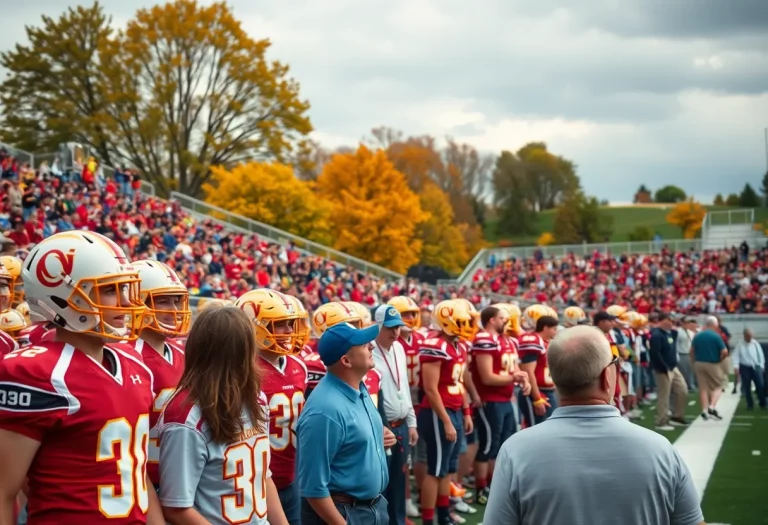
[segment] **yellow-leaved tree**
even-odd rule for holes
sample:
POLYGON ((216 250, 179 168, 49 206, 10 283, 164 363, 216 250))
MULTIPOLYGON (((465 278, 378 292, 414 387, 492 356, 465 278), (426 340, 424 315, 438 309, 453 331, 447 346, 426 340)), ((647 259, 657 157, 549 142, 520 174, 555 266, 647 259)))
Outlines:
POLYGON ((224 208, 233 213, 239 214, 314 241, 330 245, 332 241, 330 216, 331 212, 331 204, 315 196, 310 182, 300 180, 295 176, 291 167, 282 164, 254 162, 237 166, 230 171, 220 167, 214 167, 210 183, 206 183, 203 187, 207 195, 206 200, 211 204, 224 208))
POLYGON ((553 234, 549 232, 544 232, 538 237, 537 242, 537 246, 546 246, 551 245, 555 242, 555 238, 553 234))
POLYGON ((680 228, 685 239, 690 239, 694 238, 701 228, 703 220, 706 214, 706 209, 699 203, 691 199, 676 204, 668 214, 666 218, 667 222, 680 228))
POLYGON ((417 226, 429 217, 422 209, 419 198, 408 186, 404 175, 395 169, 383 150, 372 151, 361 145, 355 153, 336 154, 325 166, 317 181, 317 193, 332 204, 331 220, 336 234, 334 248, 402 273, 419 261, 423 242, 417 238, 417 226))
POLYGON ((426 182, 419 196, 422 209, 430 215, 417 229, 418 238, 423 242, 420 263, 427 265, 440 267, 451 273, 460 273, 467 261, 467 248, 462 230, 454 222, 454 213, 448 195, 433 182, 426 182))

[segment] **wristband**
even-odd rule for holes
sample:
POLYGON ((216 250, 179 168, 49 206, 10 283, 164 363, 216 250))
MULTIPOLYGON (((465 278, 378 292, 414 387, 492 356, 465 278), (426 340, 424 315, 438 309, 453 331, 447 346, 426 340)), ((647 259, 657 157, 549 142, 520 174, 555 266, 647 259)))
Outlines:
POLYGON ((533 405, 536 406, 543 405, 547 403, 547 400, 543 398, 539 398, 533 402, 533 405))
POLYGON ((468 407, 464 407, 463 410, 463 415, 466 416, 471 416, 471 409, 468 407))

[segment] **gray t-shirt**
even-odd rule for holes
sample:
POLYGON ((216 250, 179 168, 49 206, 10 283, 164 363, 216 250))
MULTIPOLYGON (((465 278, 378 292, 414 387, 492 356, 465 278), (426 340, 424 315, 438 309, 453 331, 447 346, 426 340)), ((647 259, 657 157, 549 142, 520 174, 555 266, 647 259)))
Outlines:
POLYGON ((616 408, 608 406, 567 406, 556 409, 547 421, 515 434, 503 444, 496 462, 490 496, 483 521, 490 524, 519 525, 567 524, 574 525, 697 525, 703 521, 697 492, 687 467, 666 438, 623 419, 616 408))
MULTIPOLYGON (((160 445, 160 481, 159 498, 162 506, 178 508, 194 508, 213 525, 228 525, 232 523, 255 525, 267 525, 266 480, 271 477, 269 436, 265 431, 253 428, 249 414, 244 414, 244 432, 236 443, 223 444, 212 441, 208 427, 198 406, 187 403, 185 394, 181 392, 173 397, 164 410, 157 425, 160 445)), ((259 402, 266 407, 266 398, 262 395, 259 402)))

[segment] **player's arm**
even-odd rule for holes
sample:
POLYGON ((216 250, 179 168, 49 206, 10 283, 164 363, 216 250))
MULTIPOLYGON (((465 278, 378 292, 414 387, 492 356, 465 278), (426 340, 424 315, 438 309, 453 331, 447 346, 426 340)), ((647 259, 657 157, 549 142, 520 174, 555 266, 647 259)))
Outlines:
POLYGON ((0 428, 0 525, 15 525, 14 514, 16 499, 24 484, 30 466, 40 446, 40 442, 27 436, 0 428))
POLYGON ((282 508, 282 506, 277 489, 271 477, 266 480, 267 519, 270 525, 289 525, 289 523, 282 508))
POLYGON ((165 525, 165 521, 157 493, 152 484, 149 478, 149 475, 145 475, 145 483, 147 487, 149 487, 148 493, 149 499, 149 503, 147 515, 147 525, 165 525))
POLYGON ((207 525, 208 521, 194 508, 195 495, 207 460, 207 445, 203 436, 196 430, 180 424, 169 424, 163 426, 159 431, 160 445, 159 467, 160 479, 159 501, 165 520, 173 525, 207 525))
POLYGON ((489 353, 474 352, 473 358, 476 364, 479 376, 483 384, 487 386, 505 386, 513 383, 515 379, 513 375, 507 375, 495 374, 493 371, 493 356, 489 353))
POLYGON ((534 355, 525 353, 521 355, 521 361, 520 366, 522 371, 526 372, 531 388, 530 396, 535 401, 541 397, 535 376, 535 371, 538 357, 534 355))

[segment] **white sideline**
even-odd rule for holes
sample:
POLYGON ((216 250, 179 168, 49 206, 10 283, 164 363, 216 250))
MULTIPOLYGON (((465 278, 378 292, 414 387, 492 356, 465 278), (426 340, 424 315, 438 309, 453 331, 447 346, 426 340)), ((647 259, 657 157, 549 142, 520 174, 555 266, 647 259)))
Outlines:
POLYGON ((703 420, 699 415, 678 438, 673 445, 687 465, 689 469, 700 498, 702 499, 709 479, 740 400, 740 394, 730 394, 732 386, 730 384, 726 391, 719 400, 717 407, 718 412, 722 417, 722 421, 703 420))

